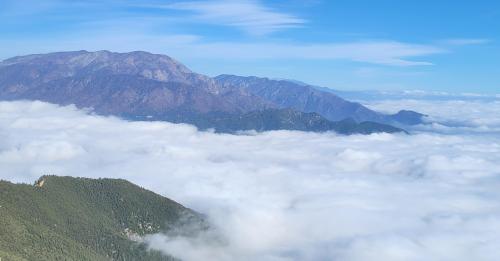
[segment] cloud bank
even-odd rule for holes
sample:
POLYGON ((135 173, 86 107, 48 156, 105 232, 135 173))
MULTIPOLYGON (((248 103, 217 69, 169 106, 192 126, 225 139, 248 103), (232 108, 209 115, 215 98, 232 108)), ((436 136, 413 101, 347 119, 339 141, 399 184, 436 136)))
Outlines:
MULTIPOLYGON (((151 247, 190 260, 496 260, 500 254, 500 178, 500 142, 496 133, 469 132, 446 134, 423 132, 413 135, 378 134, 366 136, 340 136, 330 133, 320 134, 285 131, 240 136, 199 132, 191 126, 154 122, 127 122, 115 118, 95 116, 70 106, 64 107, 38 102, 0 102, 0 178, 18 182, 32 182, 43 174, 121 178, 127 179, 208 215, 221 240, 214 240, 213 235, 207 234, 194 239, 174 238, 159 234, 148 238, 151 247)), ((490 105, 474 109, 498 110, 490 105)), ((449 108, 442 113, 451 115, 454 108, 449 108)))
POLYGON ((415 126, 414 131, 427 131, 451 134, 455 134, 474 133, 482 135, 492 135, 500 138, 500 99, 490 96, 478 96, 474 99, 470 99, 470 95, 462 97, 460 100, 440 100, 414 99, 398 99, 378 101, 363 102, 365 105, 374 110, 389 113, 394 113, 403 108, 405 108, 423 113, 429 115, 429 120, 433 124, 415 126))

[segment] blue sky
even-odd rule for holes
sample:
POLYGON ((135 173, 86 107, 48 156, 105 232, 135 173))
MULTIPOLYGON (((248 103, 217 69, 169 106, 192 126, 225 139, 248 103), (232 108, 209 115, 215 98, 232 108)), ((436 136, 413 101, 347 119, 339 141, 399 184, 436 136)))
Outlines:
POLYGON ((337 89, 354 90, 371 89, 394 90, 410 90, 414 89, 451 92, 500 93, 500 1, 472 1, 430 0, 410 1, 388 0, 348 0, 228 1, 148 1, 46 0, 42 1, 22 0, 0 0, 0 59, 25 54, 72 50, 99 50, 126 51, 141 50, 170 55, 198 72, 214 76, 222 73, 264 76, 275 78, 288 78, 337 89))

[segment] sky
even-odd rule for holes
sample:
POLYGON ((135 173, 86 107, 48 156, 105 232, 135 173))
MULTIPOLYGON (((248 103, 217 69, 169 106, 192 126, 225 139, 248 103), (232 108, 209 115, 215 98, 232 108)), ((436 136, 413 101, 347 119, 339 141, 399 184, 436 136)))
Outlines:
POLYGON ((500 29, 500 2, 492 0, 474 1, 431 0, 413 1, 383 0, 334 0, 278 0, 274 1, 252 0, 234 0, 183 1, 157 0, 144 1, 114 0, 105 1, 89 0, 0 0, 0 59, 25 54, 75 50, 108 50, 120 52, 139 50, 170 55, 197 72, 213 76, 223 74, 251 75, 299 80, 312 84, 343 90, 421 90, 460 93, 500 93, 500 29))

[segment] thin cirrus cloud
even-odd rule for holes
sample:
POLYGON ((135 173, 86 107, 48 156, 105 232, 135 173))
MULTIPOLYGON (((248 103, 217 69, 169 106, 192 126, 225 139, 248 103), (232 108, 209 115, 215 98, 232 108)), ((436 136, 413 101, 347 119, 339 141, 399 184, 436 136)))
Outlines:
POLYGON ((246 0, 235 1, 216 0, 212 1, 199 1, 181 2, 168 5, 156 6, 160 8, 187 11, 194 13, 194 19, 202 22, 226 26, 236 27, 252 34, 261 35, 271 33, 279 30, 301 26, 307 22, 306 20, 293 15, 273 10, 258 1, 246 0))
POLYGON ((410 59, 417 57, 424 57, 445 52, 447 50, 430 45, 414 44, 391 41, 368 41, 366 42, 355 42, 337 43, 315 44, 273 43, 192 43, 195 45, 191 50, 190 54, 198 57, 213 58, 213 56, 237 59, 301 59, 324 60, 345 60, 357 62, 395 66, 405 66, 432 65, 432 62, 426 61, 421 61, 410 59))
MULTIPOLYGON (((307 60, 338 60, 390 66, 417 66, 434 65, 431 56, 449 52, 454 46, 486 43, 487 39, 460 38, 428 43, 415 43, 390 40, 364 40, 340 42, 323 41, 306 43, 296 39, 268 39, 264 41, 232 39, 216 40, 209 35, 198 35, 185 32, 177 35, 172 33, 162 33, 152 29, 168 24, 172 27, 182 26, 185 21, 207 23, 238 28, 252 34, 266 34, 293 27, 305 26, 307 21, 294 15, 272 9, 263 2, 250 0, 234 1, 213 0, 211 1, 192 1, 167 4, 145 5, 141 7, 173 10, 175 15, 167 19, 162 12, 143 13, 133 9, 125 16, 118 12, 105 17, 89 14, 95 12, 87 12, 76 25, 80 30, 56 34, 49 38, 37 39, 35 35, 28 38, 4 39, 0 40, 0 46, 16 46, 16 48, 0 48, 0 58, 33 53, 82 49, 93 50, 131 51, 140 50, 166 54, 182 60, 187 59, 194 60, 209 59, 216 60, 231 59, 254 60, 286 59, 307 60)), ((101 5, 94 2, 78 2, 64 7, 73 8, 83 5, 89 10, 98 10, 101 5)), ((137 7, 138 5, 127 2, 129 7, 137 7)), ((58 9, 51 10, 57 13, 58 9)))
POLYGON ((194 23, 202 29, 206 23, 237 28, 254 35, 265 35, 289 28, 307 26, 308 21, 302 17, 273 8, 264 1, 243 0, 231 1, 220 0, 198 1, 179 1, 172 3, 160 4, 156 2, 149 5, 135 3, 131 1, 112 1, 104 3, 93 1, 75 1, 71 3, 59 0, 52 0, 41 3, 30 0, 30 8, 25 10, 24 6, 14 1, 7 1, 7 13, 9 17, 24 21, 22 14, 35 14, 47 21, 57 18, 57 23, 70 25, 74 29, 69 31, 59 28, 51 32, 51 37, 41 37, 36 34, 30 34, 18 38, 0 39, 0 55, 0 59, 34 53, 77 50, 93 50, 130 51, 141 50, 170 55, 182 61, 199 61, 206 59, 221 61, 228 60, 247 60, 267 62, 271 60, 310 60, 345 61, 369 64, 404 67, 434 65, 433 57, 439 54, 449 53, 460 46, 488 43, 488 39, 478 38, 454 38, 424 42, 405 42, 392 39, 372 40, 368 39, 350 40, 343 42, 329 41, 304 42, 300 37, 294 38, 240 38, 236 36, 213 37, 211 33, 190 32, 189 23, 194 23), (169 31, 158 31, 157 28, 167 28, 186 29, 176 33, 169 31), (168 10, 172 15, 167 16, 158 10, 168 10))
POLYGON ((485 44, 490 42, 490 40, 489 39, 481 38, 455 38, 451 39, 447 39, 442 41, 441 42, 445 44, 459 46, 472 45, 485 44))
MULTIPOLYGON (((448 52, 448 50, 440 47, 424 44, 416 44, 393 41, 374 41, 310 44, 287 42, 210 42, 197 35, 156 35, 138 32, 116 33, 105 31, 91 32, 83 39, 71 35, 67 38, 49 39, 40 40, 36 46, 24 41, 0 41, 0 45, 13 45, 17 46, 15 55, 20 55, 24 53, 30 53, 85 49, 90 50, 100 50, 105 49, 122 52, 142 50, 170 55, 182 61, 187 59, 201 60, 205 59, 216 60, 228 59, 235 60, 285 60, 289 59, 300 60, 336 60, 392 66, 411 66, 434 65, 428 60, 430 56, 448 52)), ((8 58, 11 50, 0 50, 0 57, 8 58)))

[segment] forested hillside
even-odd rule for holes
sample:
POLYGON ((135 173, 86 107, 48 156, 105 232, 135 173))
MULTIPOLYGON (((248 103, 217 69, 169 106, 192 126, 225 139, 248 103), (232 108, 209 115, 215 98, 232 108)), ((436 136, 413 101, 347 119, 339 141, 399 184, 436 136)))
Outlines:
POLYGON ((136 241, 143 235, 153 233, 170 231, 174 228, 181 227, 187 223, 200 225, 200 229, 205 226, 201 215, 173 201, 153 193, 124 180, 104 179, 93 179, 51 176, 43 176, 35 185, 15 184, 0 180, 0 257, 2 261, 11 260, 173 260, 174 258, 163 255, 158 252, 148 251, 145 245, 136 241))

